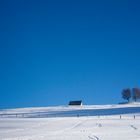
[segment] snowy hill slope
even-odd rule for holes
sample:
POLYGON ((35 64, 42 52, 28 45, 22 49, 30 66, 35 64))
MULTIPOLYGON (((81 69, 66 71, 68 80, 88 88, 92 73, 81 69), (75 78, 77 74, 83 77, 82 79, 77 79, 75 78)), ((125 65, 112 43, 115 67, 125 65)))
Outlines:
POLYGON ((30 108, 8 109, 4 110, 0 110, 0 140, 80 140, 136 140, 140 140, 140 104, 128 104, 126 105, 94 105, 79 107, 70 107, 66 106, 52 107, 30 108), (135 119, 134 117, 135 114, 135 119))
POLYGON ((117 115, 125 114, 136 115, 140 115, 140 104, 136 103, 138 104, 134 104, 116 105, 91 105, 79 107, 75 106, 71 107, 69 106, 65 106, 49 107, 31 108, 26 108, 12 109, 0 110, 0 115, 4 117, 29 117, 27 118, 34 117, 34 118, 41 117, 62 117, 87 116, 92 116, 117 115))

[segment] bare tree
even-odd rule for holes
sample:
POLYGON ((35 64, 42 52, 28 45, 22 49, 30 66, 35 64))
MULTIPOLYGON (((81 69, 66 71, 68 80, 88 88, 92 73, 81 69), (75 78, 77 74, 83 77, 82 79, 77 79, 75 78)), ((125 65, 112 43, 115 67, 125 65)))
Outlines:
POLYGON ((132 99, 133 97, 134 101, 137 101, 137 99, 140 99, 140 89, 138 88, 133 88, 133 92, 132 99))
POLYGON ((129 103, 131 96, 131 91, 128 87, 127 89, 123 89, 122 94, 122 98, 128 101, 129 103))

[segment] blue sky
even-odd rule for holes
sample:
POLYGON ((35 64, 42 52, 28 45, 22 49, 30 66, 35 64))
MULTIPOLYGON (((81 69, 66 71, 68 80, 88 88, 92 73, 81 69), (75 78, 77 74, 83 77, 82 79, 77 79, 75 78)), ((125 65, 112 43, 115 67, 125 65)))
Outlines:
POLYGON ((66 105, 69 100, 75 100, 82 99, 85 104, 113 104, 122 101, 121 96, 121 92, 123 88, 131 87, 140 87, 139 81, 140 81, 140 27, 140 1, 120 0, 113 1, 101 0, 97 1, 81 0, 60 1, 54 0, 47 1, 33 0, 10 1, 1 0, 0 3, 0 108, 12 108, 17 107, 40 106, 66 105))

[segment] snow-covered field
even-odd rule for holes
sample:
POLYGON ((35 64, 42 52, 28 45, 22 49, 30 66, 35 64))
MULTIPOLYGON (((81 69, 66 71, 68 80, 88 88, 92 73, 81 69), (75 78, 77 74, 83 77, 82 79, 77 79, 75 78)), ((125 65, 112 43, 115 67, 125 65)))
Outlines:
POLYGON ((67 107, 63 106, 55 107, 33 108, 12 109, 6 110, 0 110, 0 140, 140 140, 140 104, 130 104, 128 105, 98 105, 78 107, 67 107), (120 117, 121 114, 121 119, 120 117))

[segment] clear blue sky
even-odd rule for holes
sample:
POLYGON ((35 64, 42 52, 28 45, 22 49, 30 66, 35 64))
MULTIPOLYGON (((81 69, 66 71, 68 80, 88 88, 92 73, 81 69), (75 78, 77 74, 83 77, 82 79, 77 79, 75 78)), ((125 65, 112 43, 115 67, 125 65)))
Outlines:
POLYGON ((140 86, 140 4, 139 0, 109 0, 54 0, 47 1, 37 0, 16 0, 0 0, 0 108, 28 107, 29 106, 42 106, 63 105, 67 104, 69 100, 75 100, 82 99, 85 104, 107 104, 118 103, 121 99, 121 91, 123 88, 140 86))

